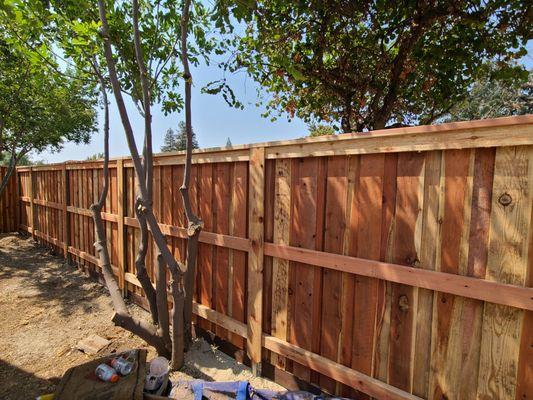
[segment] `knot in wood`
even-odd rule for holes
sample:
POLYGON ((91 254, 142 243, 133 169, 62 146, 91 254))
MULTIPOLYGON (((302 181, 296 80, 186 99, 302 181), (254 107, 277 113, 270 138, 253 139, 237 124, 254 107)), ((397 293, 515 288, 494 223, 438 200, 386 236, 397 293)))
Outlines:
POLYGON ((512 202, 512 198, 509 193, 504 193, 499 196, 498 201, 501 205, 505 207, 509 206, 512 202))
POLYGON ((399 309, 403 312, 407 312, 409 308, 409 301, 407 297, 408 296, 403 295, 399 297, 398 304, 399 309))

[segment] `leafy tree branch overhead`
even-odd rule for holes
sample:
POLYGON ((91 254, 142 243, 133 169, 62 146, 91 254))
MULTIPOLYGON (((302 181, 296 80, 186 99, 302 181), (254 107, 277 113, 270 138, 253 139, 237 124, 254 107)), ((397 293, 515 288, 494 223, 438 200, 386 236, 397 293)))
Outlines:
POLYGON ((302 118, 308 123, 314 120, 338 123, 344 132, 383 128, 390 125, 428 124, 443 116, 455 104, 463 99, 474 81, 485 73, 487 62, 495 62, 499 74, 527 78, 526 70, 513 62, 524 55, 527 40, 532 38, 532 5, 530 1, 491 0, 487 1, 435 0, 429 2, 307 1, 246 1, 218 0, 218 27, 234 33, 233 56, 223 67, 230 71, 244 69, 271 94, 267 105, 269 114, 274 116, 284 113, 302 118), (247 26, 242 33, 232 29, 234 19, 247 26))
POLYGON ((76 79, 61 75, 33 61, 28 54, 12 46, 9 38, 4 34, 0 39, 0 67, 2 71, 0 78, 0 155, 9 160, 7 172, 0 183, 0 194, 5 187, 17 164, 31 152, 54 151, 60 150, 66 141, 87 143, 91 135, 96 129, 95 99, 93 93, 93 88, 76 79))

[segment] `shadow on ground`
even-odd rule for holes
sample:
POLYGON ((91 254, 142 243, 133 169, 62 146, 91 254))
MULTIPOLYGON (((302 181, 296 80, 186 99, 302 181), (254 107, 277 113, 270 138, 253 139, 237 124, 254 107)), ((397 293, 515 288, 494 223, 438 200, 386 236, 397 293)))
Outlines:
POLYGON ((40 378, 29 372, 23 370, 12 365, 1 359, 0 360, 0 398, 4 400, 18 400, 34 398, 39 395, 53 392, 55 386, 59 382, 59 378, 53 378, 49 380, 40 378))
POLYGON ((17 297, 35 298, 36 301, 51 302, 60 306, 60 314, 68 315, 75 311, 93 312, 98 311, 90 301, 105 293, 105 288, 91 280, 81 271, 75 267, 67 264, 62 258, 54 255, 50 250, 35 243, 29 238, 20 234, 1 234, 0 239, 0 280, 15 279, 23 281, 21 285, 27 289, 22 293, 17 293, 17 297))

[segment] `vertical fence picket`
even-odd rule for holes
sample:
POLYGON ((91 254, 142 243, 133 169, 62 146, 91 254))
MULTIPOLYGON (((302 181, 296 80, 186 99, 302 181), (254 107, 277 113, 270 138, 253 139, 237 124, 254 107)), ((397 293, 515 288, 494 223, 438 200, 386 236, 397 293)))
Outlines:
POLYGON ((262 339, 262 293, 263 283, 262 268, 263 264, 264 194, 264 180, 265 148, 252 148, 250 152, 249 177, 249 238, 252 244, 252 248, 248 255, 248 318, 247 349, 249 356, 252 361, 253 369, 255 374, 260 374, 260 370, 262 339))
POLYGON ((125 279, 126 266, 125 265, 126 261, 124 249, 124 175, 123 160, 119 159, 117 162, 117 202, 118 224, 117 234, 118 246, 117 253, 118 257, 119 279, 119 284, 123 292, 123 296, 127 298, 127 285, 125 279))

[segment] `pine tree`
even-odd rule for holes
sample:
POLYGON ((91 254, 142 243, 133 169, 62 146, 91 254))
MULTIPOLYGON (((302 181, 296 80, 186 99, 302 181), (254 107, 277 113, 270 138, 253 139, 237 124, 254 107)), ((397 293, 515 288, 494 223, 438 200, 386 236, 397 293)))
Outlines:
POLYGON ((172 128, 169 128, 166 132, 164 138, 164 143, 161 147, 161 152, 167 152, 176 151, 177 149, 177 135, 172 128))
MULTIPOLYGON (((186 127, 185 122, 181 121, 180 121, 178 125, 179 129, 179 133, 177 134, 176 141, 176 149, 174 150, 185 150, 186 148, 186 142, 187 138, 186 127)), ((194 130, 192 132, 192 148, 194 149, 198 149, 199 147, 194 130)))
MULTIPOLYGON (((181 122, 178 124, 179 132, 175 132, 172 128, 169 128, 166 133, 164 139, 164 143, 161 147, 161 152, 165 152, 180 151, 186 150, 186 139, 187 139, 185 123, 181 122)), ((199 147, 198 142, 196 138, 195 131, 192 132, 193 138, 192 149, 198 149, 199 147)))

